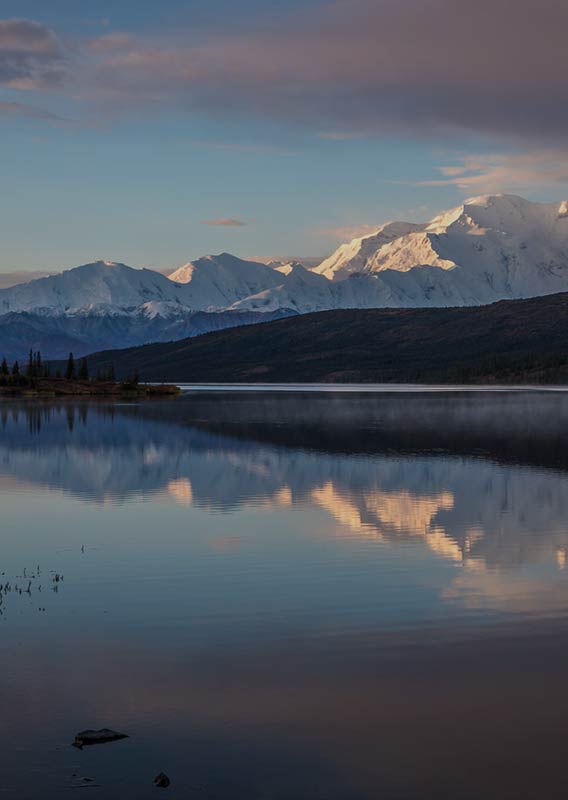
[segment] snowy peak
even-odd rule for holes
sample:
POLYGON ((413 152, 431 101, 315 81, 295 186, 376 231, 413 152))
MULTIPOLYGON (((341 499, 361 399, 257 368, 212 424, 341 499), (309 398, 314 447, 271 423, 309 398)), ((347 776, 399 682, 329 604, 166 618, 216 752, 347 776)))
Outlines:
POLYGON ((0 315, 12 312, 37 312, 68 315, 95 312, 100 314, 135 313, 141 311, 152 318, 158 315, 169 317, 177 311, 221 311, 246 297, 278 285, 283 279, 282 274, 259 262, 243 260, 224 252, 217 256, 207 256, 185 265, 168 277, 150 269, 135 269, 124 264, 108 261, 96 261, 48 277, 0 290, 0 315))
POLYGON ((138 306, 150 300, 177 302, 179 288, 164 276, 151 270, 138 270, 117 262, 97 261, 47 277, 0 291, 0 312, 49 310, 54 313, 73 313, 102 308, 126 309, 138 306))
POLYGON ((544 204, 532 202, 515 195, 502 194, 481 196, 468 199, 460 206, 437 216, 426 226, 426 230, 435 233, 446 232, 453 226, 461 226, 472 229, 499 231, 511 235, 527 235, 527 233, 549 230, 554 228, 556 221, 566 215, 567 203, 553 204, 544 204))
POLYGON ((428 266, 449 270, 460 266, 474 273, 486 269, 498 271, 503 259, 517 263, 526 262, 525 270, 529 271, 540 263, 560 266, 565 263, 568 244, 568 202, 557 204, 543 204, 531 202, 515 195, 501 194, 471 198, 458 207, 442 213, 426 224, 390 223, 378 229, 377 233, 357 239, 340 247, 315 270, 334 281, 344 279, 354 273, 378 273, 388 270, 406 272, 415 268, 428 266), (532 246, 540 261, 527 257, 523 252, 532 246))
POLYGON ((206 255, 195 261, 189 262, 173 272, 168 276, 170 280, 180 283, 190 283, 196 276, 207 276, 211 279, 222 276, 243 279, 259 279, 270 274, 274 270, 264 263, 241 259, 228 253, 222 253, 218 255, 206 255))
POLYGON ((216 255, 208 255, 185 265, 170 275, 169 279, 183 285, 185 300, 191 307, 210 311, 224 309, 245 298, 276 286, 282 280, 282 276, 271 267, 261 262, 244 260, 227 253, 216 255))
POLYGON ((291 261, 286 263, 278 262, 270 262, 266 265, 270 266, 274 271, 286 276, 290 275, 294 270, 302 270, 307 271, 306 267, 298 261, 291 261))
POLYGON ((340 246, 333 254, 313 270, 317 273, 323 275, 331 280, 342 280, 355 272, 364 272, 373 271, 369 267, 369 258, 384 246, 401 237, 425 229, 424 225, 397 221, 399 222, 388 222, 378 227, 375 233, 351 240, 350 242, 340 246))

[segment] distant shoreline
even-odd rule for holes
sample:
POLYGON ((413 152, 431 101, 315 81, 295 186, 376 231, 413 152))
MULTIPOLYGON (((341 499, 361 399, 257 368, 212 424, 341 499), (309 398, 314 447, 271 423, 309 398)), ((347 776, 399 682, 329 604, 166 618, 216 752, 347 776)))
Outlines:
POLYGON ((455 384, 387 383, 365 384, 323 383, 218 383, 214 382, 204 383, 177 382, 177 385, 181 393, 208 391, 214 392, 229 391, 245 392, 249 391, 278 392, 376 393, 433 393, 456 392, 521 392, 525 391, 568 392, 568 385, 524 384, 455 384))
POLYGON ((182 392, 176 384, 147 384, 143 383, 126 386, 119 382, 103 382, 41 378, 35 380, 33 385, 16 386, 12 385, 0 386, 0 398, 21 397, 39 398, 60 397, 146 397, 177 396, 182 392))

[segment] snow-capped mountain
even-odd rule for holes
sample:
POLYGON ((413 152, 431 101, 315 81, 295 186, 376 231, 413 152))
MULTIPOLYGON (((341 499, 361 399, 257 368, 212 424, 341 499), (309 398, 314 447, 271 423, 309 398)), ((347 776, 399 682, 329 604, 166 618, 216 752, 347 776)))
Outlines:
POLYGON ((474 198, 424 224, 394 222, 383 225, 374 233, 343 245, 311 272, 309 280, 301 279, 299 271, 293 270, 279 286, 236 302, 233 308, 253 310, 273 310, 283 303, 300 312, 329 308, 378 307, 424 307, 486 304, 497 300, 537 296, 568 290, 568 203, 550 204, 533 203, 513 195, 497 195, 474 198))
POLYGON ((122 310, 133 309, 151 301, 182 304, 183 288, 160 273, 146 269, 135 269, 116 262, 98 261, 64 271, 59 274, 0 290, 0 313, 31 311, 58 314, 90 313, 96 311, 100 313, 115 313, 122 310))
POLYGON ((396 240, 420 230, 424 227, 418 224, 400 222, 387 222, 379 227, 373 234, 358 238, 340 246, 330 257, 322 262, 314 271, 332 280, 338 280, 345 279, 355 272, 369 272, 368 265, 378 251, 385 246, 396 240))
POLYGON ((135 269, 124 264, 106 261, 98 261, 64 271, 59 274, 0 290, 0 313, 34 311, 56 314, 98 313, 105 314, 146 309, 150 315, 170 316, 181 311, 208 311, 221 310, 256 292, 279 284, 279 274, 265 264, 242 260, 225 253, 218 256, 207 256, 181 267, 168 277, 158 272, 147 269, 135 269))
POLYGON ((116 262, 98 261, 24 284, 0 290, 0 355, 12 359, 24 357, 30 348, 39 349, 47 358, 63 358, 70 350, 79 356, 97 350, 144 344, 153 341, 169 341, 224 328, 278 318, 293 313, 286 310, 263 313, 229 307, 264 286, 272 286, 279 281, 271 268, 224 254, 216 257, 206 257, 177 271, 183 281, 176 281, 150 269, 136 269, 116 262))
POLYGON ((568 265, 568 203, 552 204, 533 203, 511 194, 474 198, 424 224, 391 223, 384 226, 376 233, 353 241, 343 246, 316 268, 317 272, 333 280, 341 280, 356 272, 375 275, 390 270, 404 273, 422 265, 449 271, 462 279, 485 282, 494 292, 518 293, 557 289, 554 279, 562 276, 568 265))
POLYGON ((337 307, 337 292, 332 281, 307 269, 299 263, 292 263, 278 268, 274 270, 277 283, 275 287, 266 289, 236 302, 230 306, 232 310, 241 310, 272 312, 280 308, 288 308, 300 313, 306 313, 337 307))
POLYGON ((117 262, 99 261, 0 291, 0 354, 13 355, 15 346, 25 349, 41 345, 51 357, 77 342, 80 352, 182 337, 236 324, 245 324, 283 315, 340 308, 407 307, 478 305, 510 298, 521 298, 568 291, 568 202, 541 205, 510 194, 474 198, 426 223, 390 222, 378 227, 376 232, 343 245, 312 270, 296 262, 267 264, 238 258, 227 253, 206 256, 181 267, 168 276, 148 269, 136 269, 117 262))
POLYGON ((191 307, 206 310, 223 309, 242 299, 269 288, 276 287, 282 278, 272 267, 260 262, 243 260, 227 253, 217 255, 208 255, 185 265, 169 275, 169 280, 183 285, 185 302, 191 307))

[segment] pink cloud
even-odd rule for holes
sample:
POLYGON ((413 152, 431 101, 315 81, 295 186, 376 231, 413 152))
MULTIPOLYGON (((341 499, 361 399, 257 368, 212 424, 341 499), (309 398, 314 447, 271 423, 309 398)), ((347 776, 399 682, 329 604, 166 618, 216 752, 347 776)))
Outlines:
POLYGON ((568 5, 562 0, 516 0, 481 0, 470 6, 450 0, 382 0, 338 0, 312 10, 280 19, 278 24, 253 33, 211 33, 196 44, 184 40, 183 31, 177 36, 133 39, 96 62, 95 80, 106 93, 147 98, 214 112, 262 114, 315 126, 329 138, 346 138, 356 132, 396 131, 428 133, 469 130, 515 136, 564 136, 568 127, 568 74, 564 68, 568 5))
POLYGON ((534 188, 568 183, 568 153, 563 149, 543 149, 518 153, 469 155, 462 158, 458 165, 445 165, 438 168, 442 177, 418 182, 417 185, 429 187, 438 186, 454 186, 469 194, 476 192, 481 193, 500 191, 509 191, 526 192, 534 188))
POLYGON ((245 227, 248 223, 240 219, 236 218, 218 218, 214 219, 206 220, 202 223, 209 226, 218 227, 245 227))
POLYGON ((568 72, 565 68, 565 32, 568 28, 568 3, 562 0, 478 0, 473 5, 449 0, 332 0, 293 14, 276 11, 263 28, 257 19, 254 30, 192 29, 152 33, 109 32, 88 42, 76 42, 71 62, 66 62, 57 35, 41 23, 24 20, 0 20, 0 84, 23 88, 54 87, 65 75, 73 97, 120 112, 146 104, 148 108, 201 111, 209 114, 265 116, 277 121, 305 125, 329 140, 387 132, 421 136, 449 134, 459 137, 472 132, 502 137, 506 141, 523 139, 550 143, 565 141, 568 130, 568 72))

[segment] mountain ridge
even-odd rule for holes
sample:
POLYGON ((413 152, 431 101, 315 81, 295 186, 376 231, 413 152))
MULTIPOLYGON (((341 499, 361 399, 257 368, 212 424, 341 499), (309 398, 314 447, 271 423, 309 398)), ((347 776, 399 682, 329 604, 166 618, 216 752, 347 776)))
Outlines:
MULTIPOLYGON (((391 222, 379 226, 375 232, 344 244, 312 270, 297 262, 268 264, 239 258, 228 253, 204 256, 184 265, 167 276, 149 269, 135 269, 121 262, 97 261, 36 280, 0 290, 0 354, 15 355, 6 345, 16 324, 26 327, 30 317, 15 318, 13 314, 33 314, 33 327, 47 348, 46 357, 58 357, 59 349, 50 350, 49 335, 55 326, 65 337, 82 321, 87 351, 96 349, 109 340, 115 347, 169 339, 191 330, 185 323, 197 312, 209 313, 210 330, 225 326, 220 314, 228 321, 244 314, 253 322, 273 317, 349 308, 438 308, 487 305, 499 300, 543 296, 568 290, 568 202, 541 204, 513 195, 488 195, 471 199, 425 223, 391 222), (103 335, 88 341, 88 331, 95 329, 94 317, 103 335)), ((27 336, 20 346, 36 347, 34 336, 27 336)))

